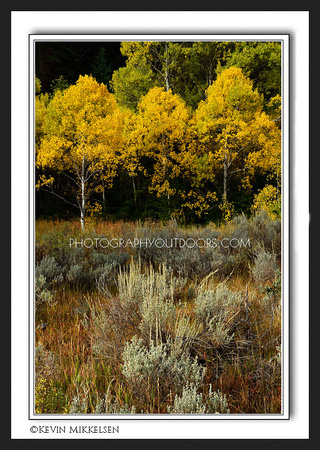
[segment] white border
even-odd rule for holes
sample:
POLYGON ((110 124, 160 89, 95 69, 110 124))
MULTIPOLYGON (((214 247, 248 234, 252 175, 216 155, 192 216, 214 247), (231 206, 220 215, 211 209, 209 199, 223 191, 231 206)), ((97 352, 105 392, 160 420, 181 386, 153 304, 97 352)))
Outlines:
MULTIPOLYGON (((28 409, 28 386, 27 382, 28 360, 27 300, 28 280, 28 235, 21 233, 21 224, 28 225, 28 194, 26 189, 24 199, 21 204, 21 186, 28 186, 27 172, 28 164, 28 84, 28 35, 47 31, 75 33, 81 31, 81 35, 92 32, 94 28, 106 31, 136 28, 137 35, 148 26, 157 30, 159 23, 166 23, 166 32, 177 32, 183 27, 193 39, 200 32, 211 34, 221 30, 232 32, 236 30, 247 34, 264 28, 264 23, 272 23, 267 32, 280 34, 288 31, 294 38, 295 49, 292 67, 296 78, 294 85, 295 106, 293 110, 293 138, 307 149, 308 123, 308 97, 299 95, 297 87, 301 82, 308 93, 308 14, 300 12, 268 12, 178 12, 180 21, 176 21, 176 12, 129 12, 13 12, 12 20, 12 169, 12 264, 12 438, 19 438, 122 438, 267 438, 306 438, 308 434, 308 370, 308 353, 305 339, 302 353, 299 339, 295 339, 295 353, 299 353, 299 363, 303 363, 303 396, 301 392, 301 366, 294 357, 292 367, 295 379, 294 406, 289 420, 262 420, 253 422, 249 420, 217 421, 197 420, 196 425, 193 420, 148 421, 147 427, 145 421, 135 420, 119 421, 120 429, 119 435, 62 435, 51 433, 30 433, 30 427, 44 422, 27 419, 28 409), (297 109, 297 105, 304 109, 297 109)), ((302 230, 306 237, 308 218, 308 195, 306 178, 308 178, 308 155, 305 151, 303 162, 299 160, 299 169, 302 173, 304 182, 302 191, 294 191, 294 199, 299 207, 299 217, 295 211, 295 219, 299 219, 295 232, 302 230)), ((303 312, 299 307, 299 320, 294 320, 296 334, 308 332, 308 305, 306 301, 303 312)), ((304 278, 308 275, 308 250, 298 246, 298 250, 305 258, 301 273, 304 278)), ((106 419, 107 424, 115 426, 119 422, 106 419)), ((301 289, 297 278, 294 286, 301 289)), ((59 425, 60 421, 54 420, 54 425, 59 425)), ((297 170, 294 164, 294 175, 297 170)), ((294 150, 298 149, 295 143, 294 150)), ((295 304, 296 311, 299 305, 295 304)))
MULTIPOLYGON (((29 77, 30 83, 29 113, 32 120, 30 138, 30 187, 30 204, 34 209, 34 188, 35 184, 34 173, 34 137, 35 133, 34 123, 35 49, 35 43, 45 41, 51 42, 110 41, 154 40, 185 41, 194 41, 198 40, 209 41, 281 41, 282 47, 282 154, 283 177, 282 184, 283 197, 282 212, 282 312, 282 375, 281 379, 282 405, 281 415, 277 414, 248 414, 211 415, 192 416, 164 415, 150 414, 144 417, 138 414, 129 420, 167 420, 168 416, 172 420, 228 420, 235 419, 239 420, 276 419, 289 419, 289 372, 288 368, 289 358, 289 328, 288 311, 289 303, 288 290, 289 286, 288 259, 288 238, 289 234, 288 223, 288 187, 289 145, 288 139, 289 83, 289 35, 283 35, 108 35, 31 35, 29 44, 30 54, 30 73, 29 77)), ((30 253, 30 300, 29 305, 30 325, 29 332, 30 346, 30 397, 34 400, 34 348, 32 344, 35 340, 34 307, 34 288, 32 280, 34 280, 34 229, 35 225, 34 218, 35 211, 33 208, 29 224, 31 248, 30 253)), ((56 419, 72 420, 76 418, 80 420, 102 420, 104 416, 85 415, 81 416, 63 415, 41 415, 41 419, 58 420, 56 419)), ((34 402, 30 400, 30 419, 39 419, 39 415, 34 415, 34 402)), ((125 416, 119 415, 119 420, 129 419, 125 416)), ((111 420, 118 416, 110 415, 111 420)))

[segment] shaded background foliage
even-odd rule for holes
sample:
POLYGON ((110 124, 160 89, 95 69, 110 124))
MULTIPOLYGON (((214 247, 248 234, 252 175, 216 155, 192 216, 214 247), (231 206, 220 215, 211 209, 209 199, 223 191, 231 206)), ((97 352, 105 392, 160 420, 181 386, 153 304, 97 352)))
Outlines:
POLYGON ((52 83, 62 76, 68 85, 75 83, 79 77, 79 75, 90 74, 96 78, 99 83, 103 82, 107 87, 111 78, 113 71, 125 64, 125 58, 120 51, 120 42, 37 42, 36 47, 36 76, 40 79, 43 92, 53 92, 52 83))

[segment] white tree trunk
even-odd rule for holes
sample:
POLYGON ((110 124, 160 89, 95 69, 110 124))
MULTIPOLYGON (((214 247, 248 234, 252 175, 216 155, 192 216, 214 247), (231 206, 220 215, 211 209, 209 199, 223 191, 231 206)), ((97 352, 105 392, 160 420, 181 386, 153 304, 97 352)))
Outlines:
POLYGON ((166 91, 169 91, 170 87, 169 74, 169 59, 168 50, 168 46, 166 43, 165 48, 165 55, 166 53, 165 62, 165 75, 166 91))
POLYGON ((224 167, 223 184, 223 203, 225 207, 227 203, 227 183, 228 175, 227 162, 227 158, 225 153, 224 162, 224 167))
POLYGON ((82 231, 84 230, 85 226, 85 208, 86 204, 85 191, 85 158, 83 157, 82 161, 82 165, 81 184, 81 202, 80 211, 81 217, 80 221, 81 223, 81 227, 82 231))
POLYGON ((81 225, 81 230, 84 231, 85 227, 85 213, 83 209, 81 209, 81 217, 80 221, 81 225))
POLYGON ((134 178, 136 177, 133 175, 132 176, 133 191, 133 195, 135 207, 136 209, 137 207, 136 191, 135 180, 134 178))

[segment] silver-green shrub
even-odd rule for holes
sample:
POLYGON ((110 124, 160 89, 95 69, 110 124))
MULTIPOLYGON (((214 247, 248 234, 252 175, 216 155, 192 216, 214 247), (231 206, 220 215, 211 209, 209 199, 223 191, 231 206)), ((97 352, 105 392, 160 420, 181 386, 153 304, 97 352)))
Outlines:
POLYGON ((167 340, 167 337, 170 331, 171 325, 174 321, 176 312, 176 308, 173 302, 169 300, 162 300, 159 296, 155 296, 145 297, 142 302, 140 307, 141 315, 141 320, 139 325, 139 329, 146 342, 153 340, 157 343, 160 343, 167 340))
POLYGON ((102 265, 97 267, 93 266, 88 267, 87 265, 80 263, 76 263, 78 264, 71 265, 65 276, 66 280, 73 286, 84 286, 97 285, 101 288, 107 284, 109 285, 113 282, 115 263, 106 263, 102 265))
POLYGON ((206 289, 200 288, 195 300, 195 311, 196 317, 202 324, 203 328, 206 332, 207 340, 211 341, 215 347, 220 347, 227 346, 233 338, 233 334, 232 331, 237 322, 242 301, 242 297, 240 293, 231 291, 227 286, 226 283, 221 283, 213 289, 206 289))
POLYGON ((229 412, 228 403, 225 394, 223 394, 219 391, 212 391, 212 385, 210 385, 208 394, 205 399, 202 393, 197 393, 197 386, 193 383, 187 383, 183 388, 181 396, 177 395, 175 397, 173 407, 168 407, 168 413, 177 414, 228 414, 229 412))
POLYGON ((140 264, 136 264, 132 263, 129 271, 120 272, 118 278, 118 293, 119 297, 116 304, 122 312, 122 316, 126 316, 130 312, 139 322, 138 327, 146 343, 153 339, 157 343, 165 340, 171 325, 175 321, 176 307, 174 303, 174 299, 184 286, 187 280, 182 278, 173 276, 172 272, 164 264, 156 271, 150 265, 146 272, 142 273, 140 264))
POLYGON ((125 271, 120 271, 118 278, 118 289, 120 301, 123 301, 129 303, 142 304, 142 299, 147 298, 156 297, 160 300, 173 300, 176 293, 183 288, 187 280, 180 277, 173 276, 172 272, 163 263, 156 272, 151 264, 144 273, 142 270, 140 262, 130 264, 130 269, 125 271))
POLYGON ((135 414, 136 410, 134 406, 130 407, 125 403, 120 405, 116 399, 110 399, 108 394, 103 398, 98 398, 95 405, 89 405, 89 397, 85 394, 80 395, 78 394, 73 397, 71 404, 69 408, 69 414, 86 414, 90 413, 95 414, 135 414))
POLYGON ((66 275, 66 279, 67 279, 69 283, 76 285, 77 284, 82 280, 84 271, 83 270, 82 264, 76 264, 72 266, 71 266, 66 275))
POLYGON ((105 398, 98 398, 93 413, 96 414, 136 414, 136 410, 135 406, 130 407, 127 403, 123 403, 120 405, 118 400, 114 396, 113 399, 107 391, 105 398))
POLYGON ((275 279, 277 273, 278 267, 276 259, 276 255, 267 251, 263 247, 257 252, 254 264, 252 268, 252 275, 256 283, 258 283, 262 285, 271 282, 275 279))
POLYGON ((197 387, 202 384, 205 372, 205 368, 199 365, 196 358, 193 360, 185 353, 172 352, 170 349, 170 344, 164 344, 154 345, 152 341, 149 348, 145 346, 142 339, 134 336, 131 341, 127 343, 123 352, 122 357, 123 362, 122 367, 122 372, 137 395, 144 395, 150 393, 150 390, 161 390, 163 396, 167 396, 171 390, 180 392, 185 384, 192 381, 197 387))
POLYGON ((156 271, 150 265, 143 273, 140 264, 131 263, 129 270, 120 270, 117 281, 118 295, 113 298, 106 286, 101 286, 100 290, 110 298, 107 308, 92 311, 93 326, 92 335, 94 353, 100 356, 118 359, 124 348, 124 344, 136 333, 148 347, 151 341, 156 345, 170 341, 171 351, 181 352, 187 350, 198 331, 198 323, 194 324, 180 311, 175 298, 185 285, 186 279, 174 276, 170 270, 164 265, 156 271))
POLYGON ((64 268, 58 265, 54 257, 47 255, 35 266, 35 278, 38 279, 41 274, 46 279, 47 283, 53 283, 51 282, 60 283, 64 280, 63 279, 64 268))
POLYGON ((251 241, 254 245, 261 245, 270 252, 281 253, 281 221, 277 220, 272 220, 266 211, 261 210, 251 218, 248 222, 249 234, 251 241))
POLYGON ((177 414, 202 414, 206 413, 206 406, 203 401, 203 397, 202 393, 197 393, 197 387, 193 384, 188 383, 183 388, 181 396, 177 395, 175 396, 174 403, 173 407, 167 406, 168 413, 177 414))
POLYGON ((219 390, 217 391, 212 391, 212 385, 210 385, 209 390, 208 396, 206 400, 206 413, 211 413, 229 414, 230 412, 229 408, 228 407, 228 402, 225 394, 222 394, 219 390))
POLYGON ((205 324, 207 324, 214 319, 217 321, 222 320, 227 316, 231 309, 235 309, 238 308, 242 300, 241 295, 237 292, 231 291, 225 283, 220 283, 213 289, 204 289, 200 288, 195 299, 195 312, 198 319, 205 324))
POLYGON ((81 398, 78 396, 74 396, 72 402, 70 406, 69 414, 85 414, 87 413, 88 405, 87 397, 81 398))
POLYGON ((45 277, 41 274, 35 279, 35 304, 37 309, 41 306, 45 304, 51 304, 53 301, 53 295, 48 289, 48 284, 45 277))

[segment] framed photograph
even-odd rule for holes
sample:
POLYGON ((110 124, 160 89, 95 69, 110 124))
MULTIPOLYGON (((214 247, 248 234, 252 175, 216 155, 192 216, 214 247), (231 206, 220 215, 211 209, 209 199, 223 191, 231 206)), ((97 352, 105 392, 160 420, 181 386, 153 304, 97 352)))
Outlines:
POLYGON ((234 428, 236 437, 244 437, 245 430, 286 427, 292 423, 292 366, 289 337, 292 332, 290 276, 290 180, 292 107, 290 71, 293 39, 289 32, 237 33, 223 33, 74 33, 28 32, 28 83, 27 94, 28 117, 27 166, 27 305, 25 319, 25 434, 28 438, 163 438, 161 430, 166 429, 165 437, 200 437, 221 438, 226 427, 234 428))

